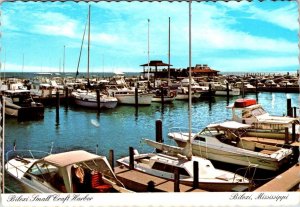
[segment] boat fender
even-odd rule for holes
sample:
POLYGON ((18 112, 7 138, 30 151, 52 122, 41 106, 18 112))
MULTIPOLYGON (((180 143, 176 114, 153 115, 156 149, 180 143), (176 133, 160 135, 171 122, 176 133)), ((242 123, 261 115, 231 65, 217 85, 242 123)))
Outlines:
POLYGON ((170 96, 172 99, 175 95, 174 92, 170 92, 170 96))

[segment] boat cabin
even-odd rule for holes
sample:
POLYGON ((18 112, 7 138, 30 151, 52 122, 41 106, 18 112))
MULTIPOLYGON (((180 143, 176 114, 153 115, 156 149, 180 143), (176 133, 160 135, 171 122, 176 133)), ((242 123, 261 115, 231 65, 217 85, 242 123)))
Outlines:
POLYGON ((80 150, 74 151, 50 155, 33 163, 32 165, 24 175, 28 180, 41 182, 48 187, 53 189, 58 192, 66 193, 95 192, 113 192, 114 190, 111 184, 106 180, 112 180, 116 183, 118 182, 114 174, 105 157, 93 154, 80 150))

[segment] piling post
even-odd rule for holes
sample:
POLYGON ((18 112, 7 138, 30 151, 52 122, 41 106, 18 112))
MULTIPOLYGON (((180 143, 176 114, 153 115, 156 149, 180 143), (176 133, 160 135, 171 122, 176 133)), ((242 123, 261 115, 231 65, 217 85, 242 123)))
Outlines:
POLYGON ((193 179, 193 188, 198 188, 199 186, 199 163, 196 161, 194 161, 193 164, 193 176, 194 174, 193 179))
POLYGON ((289 134, 288 127, 285 127, 285 144, 289 144, 289 134))
POLYGON ((212 92, 211 85, 209 82, 209 98, 213 97, 212 96, 212 92))
POLYGON ((134 169, 134 151, 133 147, 129 147, 129 169, 132 170, 134 169))
POLYGON ((161 85, 161 103, 163 106, 164 102, 164 89, 161 85))
POLYGON ((155 186, 154 180, 153 182, 152 180, 148 182, 147 185, 147 192, 154 192, 155 186))
MULTIPOLYGON (((156 141, 160 143, 163 143, 162 134, 162 121, 160 120, 156 120, 156 141)), ((157 149, 156 150, 157 153, 163 152, 161 150, 157 149)))
POLYGON ((293 117, 292 116, 292 114, 290 113, 292 113, 291 100, 289 97, 287 100, 287 116, 293 117))
POLYGON ((229 98, 229 83, 227 81, 226 86, 227 98, 229 98))
POLYGON ((296 109, 298 108, 294 107, 293 108, 293 117, 296 118, 297 116, 297 114, 296 109))
POLYGON ((59 114, 60 100, 59 93, 57 90, 56 95, 56 121, 58 124, 59 120, 59 114))
POLYGON ((135 107, 138 108, 138 87, 135 87, 135 107))
POLYGON ((68 91, 69 93, 68 88, 69 87, 65 87, 65 105, 68 106, 69 102, 69 96, 68 91))
POLYGON ((109 162, 113 171, 114 171, 114 150, 110 149, 112 150, 109 150, 109 162))
POLYGON ((97 111, 99 115, 100 112, 100 92, 98 88, 96 91, 97 105, 97 111))
POLYGON ((296 140, 296 124, 294 123, 292 123, 292 142, 295 142, 296 140))
POLYGON ((255 85, 255 90, 256 88, 255 92, 257 96, 258 90, 258 80, 256 78, 255 85))
POLYGON ((175 167, 174 170, 174 192, 180 192, 179 183, 179 177, 180 179, 179 171, 178 167, 175 167))

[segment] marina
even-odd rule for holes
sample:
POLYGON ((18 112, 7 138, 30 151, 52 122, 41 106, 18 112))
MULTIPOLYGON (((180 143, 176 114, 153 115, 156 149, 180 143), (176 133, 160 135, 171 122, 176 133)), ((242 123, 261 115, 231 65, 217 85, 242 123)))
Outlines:
MULTIPOLYGON (((12 117, 6 116, 6 143, 5 152, 14 149, 39 149, 46 152, 52 150, 52 153, 59 153, 72 150, 85 150, 92 153, 100 153, 105 156, 109 156, 110 150, 114 150, 114 160, 117 160, 128 155, 128 147, 133 147, 141 153, 151 152, 153 149, 142 142, 142 138, 149 138, 155 141, 156 131, 156 125, 155 120, 161 120, 162 124, 161 135, 165 143, 176 146, 174 140, 168 138, 169 130, 179 125, 186 126, 188 121, 187 111, 189 103, 178 100, 174 100, 171 104, 163 104, 159 102, 154 102, 149 105, 134 107, 127 105, 117 105, 115 108, 98 110, 94 108, 83 108, 73 103, 71 99, 66 101, 60 102, 59 109, 52 104, 46 105, 44 119, 40 120, 24 121, 19 121, 12 117), (47 130, 47 133, 42 133, 47 130)), ((205 98, 194 100, 192 105, 193 117, 192 124, 193 128, 201 129, 210 124, 232 119, 232 110, 226 107, 240 97, 216 97, 209 99, 205 98)), ((290 93, 277 93, 261 92, 257 94, 248 94, 245 98, 258 98, 259 103, 263 106, 269 104, 268 113, 272 115, 282 116, 287 110, 287 104, 294 106, 298 103, 298 94, 290 93)), ((130 189, 139 192, 143 192, 149 188, 148 182, 157 180, 149 175, 135 174, 139 172, 125 170, 113 162, 115 172, 118 179, 125 181, 130 186, 141 186, 137 189, 130 189), (140 184, 132 184, 132 181, 127 179, 134 175, 145 181, 140 184)), ((259 171, 253 176, 254 187, 250 190, 261 189, 269 189, 262 184, 271 182, 276 174, 284 173, 286 166, 277 172, 269 173, 263 173, 259 171)), ((155 182, 157 185, 154 191, 163 191, 174 192, 175 188, 175 184, 172 180, 155 182), (159 186, 163 183, 165 187, 159 186)), ((7 188, 14 192, 22 192, 18 185, 11 176, 6 175, 6 180, 9 180, 7 188)), ((260 143, 266 143, 276 145, 285 143, 284 138, 278 139, 259 138, 255 139, 260 139, 260 143)), ((202 188, 192 188, 181 184, 180 191, 188 192, 195 191, 206 191, 202 188)), ((298 181, 293 179, 296 174, 290 173, 293 186, 282 188, 282 190, 287 191, 295 189, 298 181)), ((224 164, 216 162, 216 165, 220 168, 234 172, 239 168, 232 166, 228 167, 224 164)), ((294 147, 296 154, 299 147, 298 139, 292 142, 292 137, 289 137, 289 144, 294 147)), ((239 188, 235 188, 244 191, 245 189, 239 188)), ((296 165, 290 169, 297 168, 296 165)), ((298 162, 293 161, 294 164, 298 162)))
MULTIPOLYGON (((5 49, 2 57, 4 69, 0 77, 2 164, 1 191, 6 204, 12 202, 27 201, 32 193, 34 201, 59 200, 63 203, 72 197, 79 200, 92 200, 103 206, 99 199, 108 198, 112 201, 119 196, 135 196, 139 199, 148 194, 149 198, 133 204, 151 205, 155 202, 161 206, 160 200, 165 194, 164 203, 171 197, 170 203, 178 202, 175 206, 182 204, 182 196, 191 195, 184 200, 184 205, 193 205, 196 199, 197 205, 202 204, 204 195, 215 205, 220 204, 222 193, 228 196, 227 201, 236 205, 242 200, 266 204, 261 199, 291 199, 300 191, 299 168, 300 162, 300 71, 297 67, 299 56, 295 51, 294 25, 283 25, 276 20, 271 22, 269 15, 281 17, 268 3, 261 8, 255 2, 239 6, 225 6, 216 2, 205 2, 192 5, 193 1, 179 2, 188 6, 188 11, 176 2, 170 6, 163 7, 148 3, 146 7, 126 7, 128 2, 92 2, 85 4, 71 2, 61 7, 56 2, 36 12, 30 6, 36 7, 36 2, 26 4, 16 3, 17 7, 27 17, 22 21, 15 21, 22 18, 10 3, 5 5, 8 12, 3 14, 9 39, 4 36, 5 49), (19 71, 20 63, 18 59, 20 48, 24 48, 22 62, 22 72, 9 72, 19 71), (33 17, 41 16, 41 20, 36 20, 28 14, 28 10, 33 11, 33 17), (164 19, 169 13, 173 15, 171 28, 171 17, 164 19), (16 38, 17 45, 9 38, 16 38), (152 195, 158 195, 159 199, 153 199, 152 195)), ((282 1, 277 11, 284 11, 284 22, 297 13, 296 6, 282 1)), ((125 199, 115 199, 124 206, 130 205, 125 199)))

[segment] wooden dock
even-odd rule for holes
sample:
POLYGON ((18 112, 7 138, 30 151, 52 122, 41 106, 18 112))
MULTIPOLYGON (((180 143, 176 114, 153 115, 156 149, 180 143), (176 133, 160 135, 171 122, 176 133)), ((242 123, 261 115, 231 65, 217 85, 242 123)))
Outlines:
MULTIPOLYGON (((129 170, 128 168, 119 166, 114 168, 115 173, 117 177, 127 188, 136 192, 174 192, 174 183, 173 181, 146 174, 146 173, 139 172, 135 170, 129 170), (149 189, 149 182, 151 183, 152 181, 152 185, 149 189)), ((200 189, 196 189, 190 186, 179 184, 180 193, 181 192, 207 192, 204 190, 200 189)))
POLYGON ((298 164, 297 164, 292 167, 272 180, 263 185, 255 190, 255 192, 280 192, 295 191, 299 192, 300 191, 299 187, 300 183, 300 165, 298 164))

